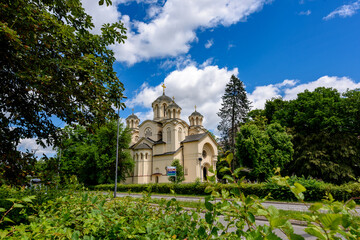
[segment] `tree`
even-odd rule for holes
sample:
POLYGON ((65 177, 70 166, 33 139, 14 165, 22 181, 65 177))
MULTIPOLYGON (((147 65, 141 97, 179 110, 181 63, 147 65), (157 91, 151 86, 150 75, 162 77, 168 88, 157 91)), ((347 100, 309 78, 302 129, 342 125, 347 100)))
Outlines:
POLYGON ((242 166, 250 168, 251 170, 247 178, 260 180, 262 181, 267 179, 273 175, 276 168, 283 168, 288 163, 292 161, 294 150, 291 141, 291 136, 287 134, 284 127, 277 123, 265 125, 265 118, 260 121, 253 121, 245 124, 241 127, 236 140, 236 155, 242 166))
POLYGON ((169 177, 168 180, 174 183, 179 183, 185 180, 184 174, 183 167, 180 163, 181 162, 177 159, 176 159, 172 162, 171 166, 177 167, 176 168, 176 177, 172 176, 169 177))
MULTIPOLYGON (((218 126, 218 130, 220 131, 225 151, 229 150, 234 154, 235 144, 235 139, 236 133, 240 124, 245 122, 248 113, 250 108, 250 103, 247 97, 243 82, 233 75, 231 75, 230 82, 226 85, 225 92, 222 98, 222 106, 217 115, 222 119, 218 126)), ((236 163, 233 160, 232 168, 234 169, 236 163)))
POLYGON ((360 166, 359 162, 360 154, 360 132, 359 128, 360 104, 360 93, 359 89, 345 92, 342 96, 336 89, 320 87, 311 92, 307 90, 298 94, 297 99, 274 103, 268 102, 265 107, 265 112, 272 113, 273 122, 278 122, 282 125, 290 128, 293 136, 294 152, 294 161, 286 167, 289 175, 294 174, 308 176, 321 179, 329 182, 340 183, 352 180, 360 176, 360 166), (268 106, 277 106, 278 107, 267 110, 268 106))
MULTIPOLYGON (((106 124, 95 130, 94 134, 89 133, 84 127, 80 126, 70 127, 66 127, 63 138, 62 151, 60 162, 61 170, 66 176, 76 175, 80 182, 84 183, 86 185, 93 185, 105 183, 111 183, 114 181, 115 173, 117 122, 113 120, 106 123, 106 124)), ((122 124, 120 125, 119 140, 119 150, 118 181, 123 180, 133 171, 134 163, 132 158, 127 150, 131 140, 129 129, 124 128, 122 124)))
MULTIPOLYGON (((91 16, 85 13, 80 0, 5 0, 0 3, 0 80, 0 171, 8 175, 14 165, 22 165, 14 175, 30 173, 23 171, 30 162, 23 159, 32 156, 28 154, 19 154, 16 148, 22 138, 37 138, 37 142, 42 145, 58 144, 59 137, 58 128, 53 122, 54 116, 68 124, 79 124, 89 126, 94 122, 100 124, 107 118, 115 117, 113 106, 119 107, 124 88, 113 69, 113 64, 115 60, 113 52, 108 46, 117 42, 124 42, 125 37, 125 29, 122 23, 105 24, 100 35, 93 34, 89 31, 94 27, 91 16)), ((107 4, 111 4, 111 0, 106 0, 107 4)))

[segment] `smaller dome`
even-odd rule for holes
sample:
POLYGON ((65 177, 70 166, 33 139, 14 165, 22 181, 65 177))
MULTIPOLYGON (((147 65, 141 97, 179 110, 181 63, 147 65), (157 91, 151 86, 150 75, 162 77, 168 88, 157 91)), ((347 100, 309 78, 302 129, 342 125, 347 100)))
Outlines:
POLYGON ((175 102, 173 102, 167 107, 168 109, 172 108, 176 108, 181 109, 180 105, 179 107, 175 102))
POLYGON ((196 110, 189 116, 199 116, 203 117, 203 115, 202 115, 198 112, 196 110))
POLYGON ((133 113, 130 115, 125 119, 140 119, 133 113))

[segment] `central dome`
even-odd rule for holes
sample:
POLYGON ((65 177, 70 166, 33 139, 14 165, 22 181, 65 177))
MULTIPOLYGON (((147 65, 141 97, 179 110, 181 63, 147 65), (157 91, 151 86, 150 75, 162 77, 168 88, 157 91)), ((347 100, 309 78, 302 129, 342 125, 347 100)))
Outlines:
POLYGON ((166 93, 163 93, 163 95, 157 98, 154 102, 163 102, 161 101, 171 103, 172 101, 173 100, 169 97, 164 94, 166 93))

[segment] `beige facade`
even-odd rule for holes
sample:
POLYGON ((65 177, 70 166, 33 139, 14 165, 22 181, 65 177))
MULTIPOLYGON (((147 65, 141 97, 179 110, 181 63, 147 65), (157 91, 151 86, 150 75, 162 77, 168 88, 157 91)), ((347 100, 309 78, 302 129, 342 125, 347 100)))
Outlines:
POLYGON ((181 109, 171 97, 166 96, 164 91, 163 95, 157 98, 152 104, 154 116, 153 120, 147 120, 141 123, 137 115, 131 114, 126 120, 127 127, 131 128, 132 140, 130 150, 132 156, 135 162, 133 176, 128 176, 124 183, 164 183, 169 182, 166 173, 166 167, 171 165, 174 159, 178 159, 184 168, 185 178, 185 182, 194 182, 197 178, 204 182, 209 174, 209 169, 212 165, 215 170, 218 151, 216 141, 206 129, 202 126, 203 116, 195 110, 189 117, 190 125, 181 118, 181 109))

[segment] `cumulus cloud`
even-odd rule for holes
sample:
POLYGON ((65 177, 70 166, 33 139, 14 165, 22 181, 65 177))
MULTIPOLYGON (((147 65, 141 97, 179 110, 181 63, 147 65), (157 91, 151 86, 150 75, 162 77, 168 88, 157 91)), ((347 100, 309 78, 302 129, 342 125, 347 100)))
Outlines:
POLYGON ((39 145, 37 145, 36 140, 35 138, 25 138, 27 139, 22 139, 20 143, 17 148, 18 148, 18 150, 25 152, 29 151, 30 152, 34 152, 36 157, 41 158, 43 155, 44 154, 49 157, 53 156, 57 153, 56 152, 51 146, 46 148, 44 148, 39 145))
POLYGON ((205 49, 206 47, 207 49, 211 47, 212 46, 214 42, 213 39, 210 39, 210 41, 209 39, 205 45, 205 49))
POLYGON ((113 4, 109 6, 105 4, 101 6, 99 6, 98 1, 90 0, 82 0, 82 4, 87 14, 91 15, 93 18, 93 22, 95 26, 95 28, 91 31, 96 34, 100 34, 102 25, 106 23, 112 23, 116 22, 120 20, 121 14, 117 9, 118 4, 124 2, 120 0, 112 0, 113 4))
POLYGON ((337 16, 345 18, 346 17, 350 17, 355 14, 357 13, 357 12, 360 8, 360 0, 358 0, 350 4, 344 5, 341 6, 336 9, 323 18, 324 20, 328 20, 333 18, 337 16))
POLYGON ((148 17, 150 18, 148 22, 132 21, 126 14, 120 18, 128 29, 127 36, 128 38, 125 44, 116 44, 111 47, 114 51, 118 61, 125 62, 131 65, 138 62, 152 58, 175 57, 182 54, 186 54, 189 50, 192 42, 197 41, 196 29, 204 29, 213 28, 220 25, 227 26, 241 21, 245 21, 248 16, 257 11, 261 10, 264 4, 271 2, 270 0, 216 0, 218 1, 208 0, 197 1, 189 0, 168 0, 162 5, 151 6, 148 11, 148 17))
MULTIPOLYGON (((215 130, 219 121, 217 113, 221 106, 221 98, 224 93, 225 86, 229 82, 231 75, 238 75, 238 70, 237 68, 230 70, 216 66, 211 66, 199 67, 191 65, 181 70, 177 70, 172 72, 165 78, 164 82, 166 86, 166 96, 175 97, 175 101, 182 109, 182 117, 186 122, 188 117, 194 110, 194 106, 197 105, 197 111, 201 113, 204 117, 204 126, 211 130, 215 130)), ((161 85, 153 86, 144 83, 141 87, 139 92, 135 96, 126 103, 129 107, 138 106, 148 108, 149 111, 142 113, 138 113, 141 120, 150 119, 153 117, 151 108, 151 104, 155 99, 161 95, 163 90, 161 85)))
POLYGON ((253 92, 248 95, 249 98, 252 102, 252 109, 263 109, 266 101, 274 97, 283 97, 283 99, 288 100, 295 99, 298 93, 300 93, 306 90, 312 91, 319 87, 335 88, 340 92, 344 92, 348 89, 360 88, 360 82, 358 83, 347 77, 327 76, 323 76, 316 80, 311 82, 302 84, 297 80, 284 80, 283 82, 276 84, 271 84, 263 86, 257 86, 253 92))

